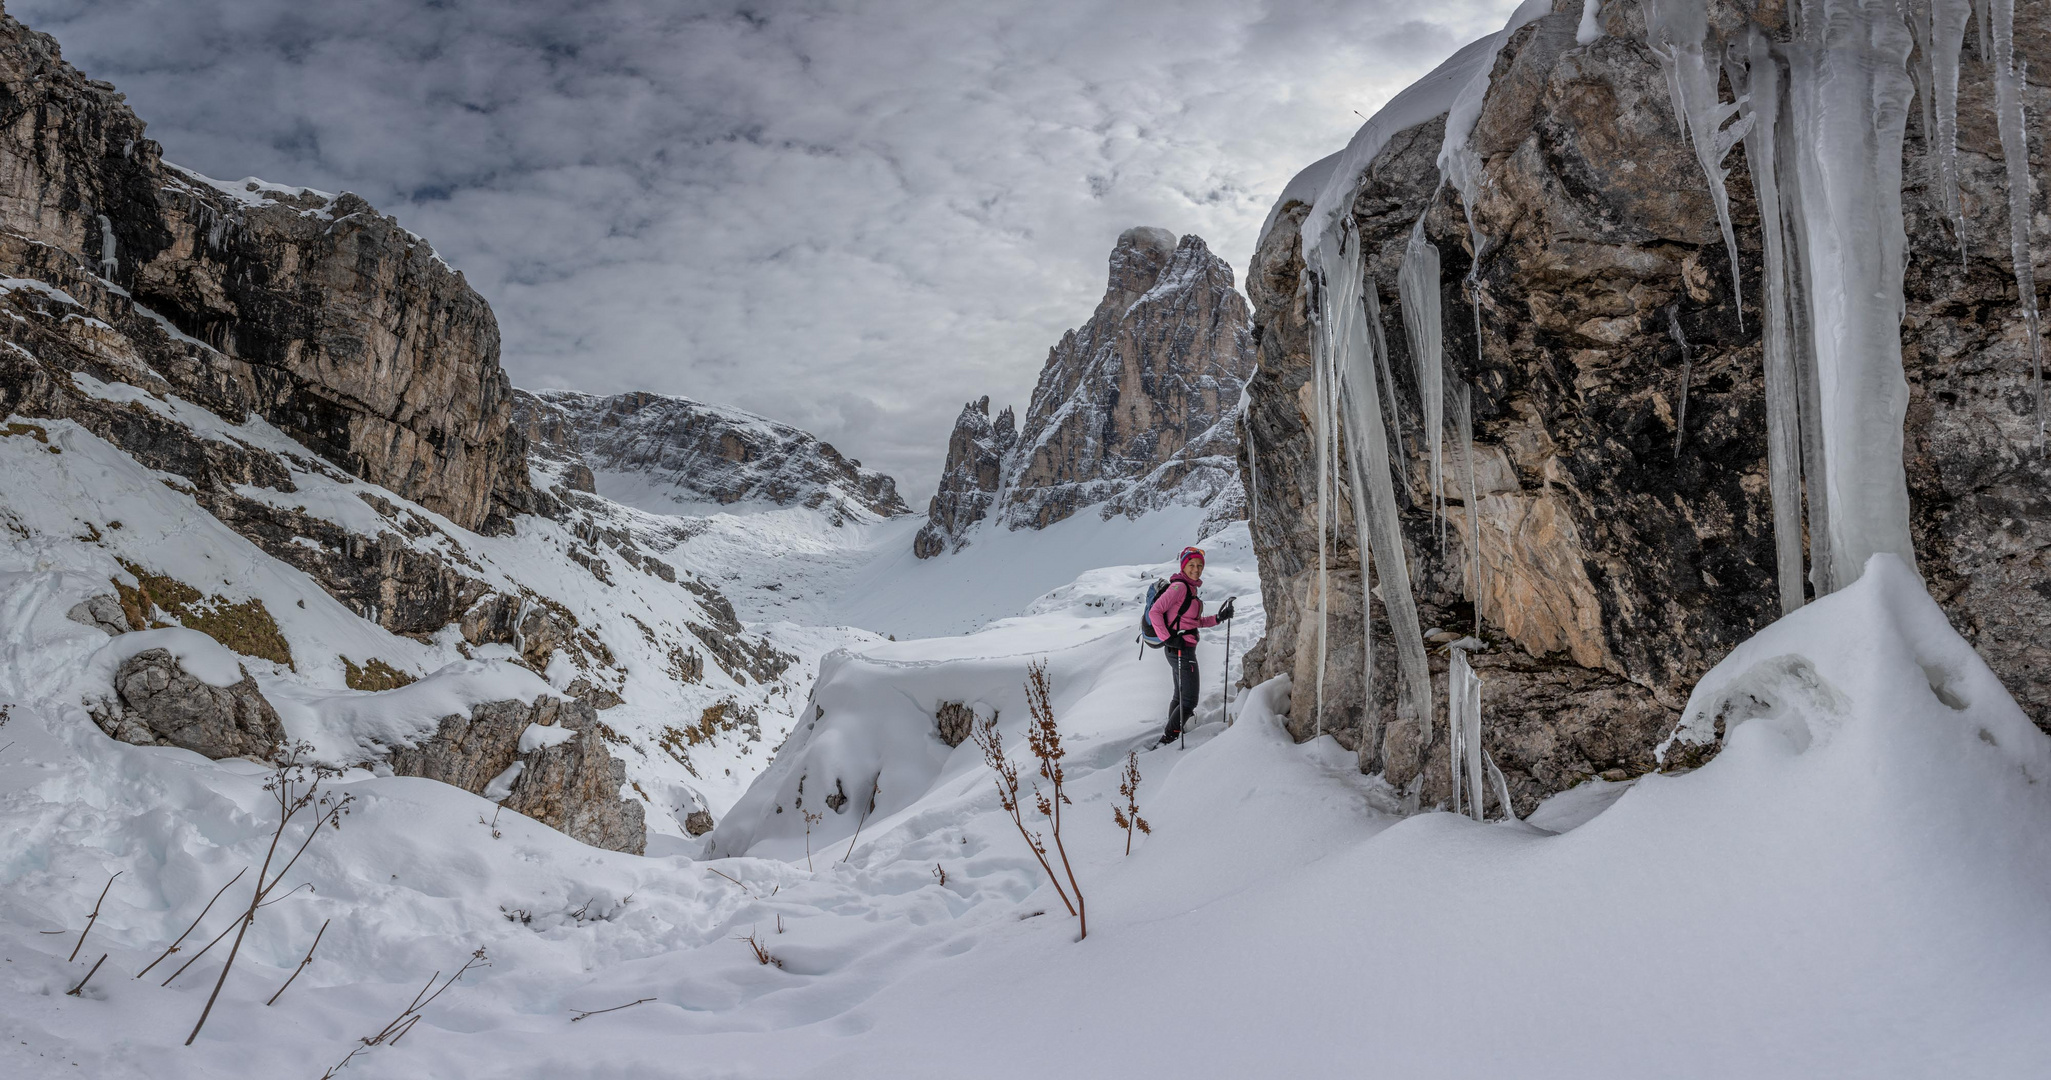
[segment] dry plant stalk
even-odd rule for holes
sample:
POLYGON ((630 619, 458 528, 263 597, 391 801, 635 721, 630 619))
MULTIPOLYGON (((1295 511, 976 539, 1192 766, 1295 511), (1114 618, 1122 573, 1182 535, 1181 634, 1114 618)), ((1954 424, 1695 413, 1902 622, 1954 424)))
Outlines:
POLYGON ((1071 802, 1064 792, 1065 771, 1061 763, 1065 752, 1051 702, 1051 694, 1044 660, 1029 663, 1025 687, 1032 723, 1028 731, 1029 748, 1040 764, 1039 775, 1050 783, 1053 795, 1042 794, 1036 786, 1034 793, 1038 811, 1049 820, 1056 851, 1060 858, 1074 898, 1074 912, 1081 922, 1079 940, 1087 937, 1086 906, 1063 842, 1061 830, 1061 807, 1071 802))
POLYGON ((306 761, 312 745, 302 741, 289 746, 274 762, 273 774, 263 787, 279 806, 280 815, 248 907, 235 922, 236 935, 227 959, 199 1019, 184 1044, 190 1046, 206 1022, 238 954, 240 946, 259 909, 325 826, 337 829, 355 797, 320 791, 322 783, 340 773, 339 769, 306 761), (278 855, 287 827, 301 812, 311 810, 315 815, 307 834, 274 876, 269 869, 278 855))
POLYGON ((435 979, 441 976, 439 969, 434 973, 406 1009, 377 1033, 372 1036, 360 1038, 347 1056, 324 1073, 321 1080, 331 1080, 360 1053, 369 1048, 389 1043, 394 1045, 419 1022, 422 1010, 474 967, 490 965, 485 949, 481 947, 472 953, 470 959, 456 972, 448 977, 438 989, 434 988, 435 979))
POLYGON ((108 957, 108 954, 103 954, 79 983, 66 992, 67 996, 81 996, 84 987, 98 971, 100 967, 108 957))
POLYGON ((800 810, 805 822, 807 862, 808 873, 813 870, 810 842, 811 831, 813 826, 823 820, 823 812, 804 811, 800 810))
POLYGON ((126 871, 116 871, 109 879, 98 899, 89 917, 88 922, 72 952, 67 959, 67 963, 74 961, 97 919, 106 896, 111 887, 113 881, 126 871))
POLYGON ((162 961, 178 951, 182 943, 197 927, 218 900, 249 868, 245 867, 227 883, 222 886, 183 933, 168 947, 164 953, 138 973, 134 978, 139 979, 162 961))
POLYGON ((750 947, 759 965, 767 966, 773 965, 780 969, 783 967, 783 961, 767 951, 765 946, 758 941, 752 930, 749 935, 737 939, 745 942, 750 947))
POLYGON ((1017 768, 1011 763, 1004 751, 1001 732, 994 717, 979 718, 971 733, 986 762, 996 774, 995 782, 1003 809, 1009 814, 1022 838, 1033 852, 1070 914, 1074 915, 1078 912, 1048 862, 1046 849, 1040 837, 1024 826, 1017 768))
POLYGON ((267 1007, 271 1006, 296 979, 298 974, 310 965, 315 950, 331 920, 324 920, 323 924, 317 933, 305 956, 286 981, 265 1003, 267 1007))
POLYGON ((572 1017, 569 1021, 573 1023, 592 1016, 618 1011, 656 1000, 652 997, 646 997, 626 1004, 598 1010, 579 1010, 577 1015, 572 1017))
POLYGON ((848 848, 841 861, 843 863, 851 856, 866 821, 866 817, 873 811, 876 798, 880 790, 880 772, 872 783, 872 791, 864 810, 858 822, 858 826, 848 848))
POLYGON ((1119 794, 1126 799, 1124 807, 1114 807, 1114 822, 1126 832, 1125 854, 1129 856, 1131 850, 1132 834, 1135 828, 1142 834, 1151 835, 1151 825, 1139 814, 1136 802, 1136 792, 1141 779, 1136 760, 1136 751, 1129 751, 1127 764, 1121 776, 1119 794))

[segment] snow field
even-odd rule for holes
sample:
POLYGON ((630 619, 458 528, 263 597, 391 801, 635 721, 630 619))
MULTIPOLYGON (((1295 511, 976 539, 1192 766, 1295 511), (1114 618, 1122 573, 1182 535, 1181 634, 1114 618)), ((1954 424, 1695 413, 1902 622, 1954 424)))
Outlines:
MULTIPOLYGON (((439 1000, 404 1043, 360 1055, 348 1075, 540 1077, 915 1077, 1351 1075, 1365 1066, 1440 1077, 2031 1076, 2051 1047, 2041 1014, 2051 997, 2051 742, 2030 725, 1905 569, 1881 557, 1855 585, 1778 622, 1711 672, 1689 705, 1689 720, 1724 718, 1728 746, 1701 770, 1573 791, 1542 807, 1530 823, 1479 824, 1445 812, 1400 819, 1374 811, 1375 784, 1329 739, 1295 746, 1279 728, 1286 679, 1240 694, 1234 727, 1221 726, 1214 680, 1223 639, 1205 635, 1206 695, 1186 751, 1151 746, 1166 706, 1166 664, 1132 645, 1133 586, 1165 567, 1105 568, 976 635, 881 645, 828 658, 812 703, 826 710, 715 832, 722 859, 636 858, 592 850, 510 814, 493 840, 485 801, 429 781, 348 776, 358 811, 301 863, 312 887, 266 910, 198 1046, 178 1048, 217 970, 205 959, 169 989, 129 979, 269 837, 256 767, 119 744, 19 705, 0 759, 0 1071, 27 1076, 315 1075, 401 1009, 431 969, 451 970, 480 945, 494 960, 439 1000), (1065 838, 1089 904, 1091 935, 1082 943, 997 801, 972 743, 949 752, 932 734, 932 700, 957 693, 998 709, 1013 755, 1024 757, 1018 680, 1034 657, 1049 661, 1072 780, 1065 838), (826 812, 806 870, 803 835, 759 803, 798 772, 883 781, 875 810, 852 845, 854 815, 826 812), (1155 827, 1128 858, 1109 813, 1126 750, 1139 749, 1141 811, 1155 827), (108 873, 124 870, 78 963, 62 960, 108 873), (276 1008, 262 1006, 328 917, 321 955, 276 1008), (62 996, 99 949, 114 954, 82 999, 62 996), (644 999, 646 1003, 572 1023, 571 1015, 644 999), (781 966, 756 963, 749 933, 781 966)), ((1252 569, 1239 526, 1210 546, 1216 600, 1252 569)))

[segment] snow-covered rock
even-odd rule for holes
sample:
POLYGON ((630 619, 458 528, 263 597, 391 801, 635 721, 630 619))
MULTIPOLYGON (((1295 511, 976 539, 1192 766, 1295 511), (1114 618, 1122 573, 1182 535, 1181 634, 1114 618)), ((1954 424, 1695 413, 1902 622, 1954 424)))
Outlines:
POLYGON ((1247 304, 1234 287, 1233 271, 1198 238, 1142 226, 1122 233, 1111 255, 1107 291, 1092 317, 1051 349, 1021 425, 1007 408, 992 422, 986 397, 965 407, 951 436, 943 477, 913 551, 923 559, 963 548, 983 521, 1010 529, 1040 529, 1094 506, 1102 516, 1136 517, 1172 504, 1211 508, 1212 528, 1244 513, 1237 464, 1236 404, 1254 362, 1247 304))

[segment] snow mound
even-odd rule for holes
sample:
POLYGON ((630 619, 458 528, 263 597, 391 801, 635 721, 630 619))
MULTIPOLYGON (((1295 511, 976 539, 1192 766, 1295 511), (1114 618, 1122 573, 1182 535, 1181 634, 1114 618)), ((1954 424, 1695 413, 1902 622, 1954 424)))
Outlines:
MULTIPOLYGON (((533 671, 506 660, 455 661, 406 686, 382 692, 335 691, 282 680, 267 682, 264 688, 291 738, 312 743, 315 757, 339 764, 354 764, 383 756, 390 748, 411 745, 434 732, 441 717, 467 714, 473 705, 508 700, 531 702, 555 690, 533 671)), ((521 752, 532 750, 523 734, 521 752)))
POLYGON ((245 677, 237 657, 206 634, 194 630, 172 627, 126 633, 115 637, 88 659, 81 681, 86 686, 112 693, 114 677, 123 663, 146 650, 161 649, 170 652, 185 671, 206 684, 220 688, 233 687, 245 677))

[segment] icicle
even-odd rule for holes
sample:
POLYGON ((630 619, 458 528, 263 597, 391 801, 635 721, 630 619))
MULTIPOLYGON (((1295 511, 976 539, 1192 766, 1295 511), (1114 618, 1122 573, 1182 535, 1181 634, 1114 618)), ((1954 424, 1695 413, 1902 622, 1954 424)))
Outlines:
POLYGON ((1905 68, 1912 38, 1889 0, 1809 0, 1797 41, 1784 50, 1789 64, 1790 160, 1801 194, 1783 205, 1801 234, 1811 338, 1815 349, 1832 578, 1856 577, 1872 554, 1890 551, 1914 567, 1903 456, 1903 428, 1908 396, 1900 349, 1905 235, 1901 204, 1903 134, 1911 89, 1905 68))
POLYGON ((1990 0, 1972 0, 1977 17, 1978 37, 1978 55, 1983 63, 1991 63, 1992 49, 1990 37, 1990 0))
POLYGON ((1367 505, 1358 454, 1349 454, 1347 462, 1353 503, 1357 547, 1361 555, 1362 583, 1362 642, 1363 648, 1361 729, 1358 754, 1365 765, 1380 745, 1381 728, 1376 710, 1373 646, 1372 592, 1369 574, 1369 555, 1372 547, 1367 513, 1362 512, 1367 505))
POLYGON ((1455 379, 1452 385, 1455 431, 1461 454, 1461 467, 1468 531, 1467 544, 1471 569, 1469 583, 1474 610, 1474 632, 1478 636, 1482 624, 1486 592, 1480 546, 1480 513, 1473 447, 1472 389, 1466 382, 1455 379))
POLYGON ((96 217, 101 229, 102 250, 99 261, 101 277, 111 281, 118 270, 117 244, 111 221, 107 215, 101 214, 96 217))
POLYGON ((2019 301, 2030 343, 2037 427, 2036 442, 2040 452, 2044 446, 2046 425, 2042 367, 2042 349, 2031 246, 2032 211, 2029 188, 2029 168, 2024 107, 2020 92, 2026 75, 2024 62, 2015 56, 2013 34, 2014 0, 1991 0, 1991 30, 1998 127, 2006 168, 2011 254, 2019 301))
POLYGON ((1483 818, 1483 751, 1481 745, 1481 682, 1469 663, 1468 650, 1481 647, 1480 642, 1472 638, 1463 638, 1449 646, 1450 658, 1448 677, 1448 709, 1452 766, 1453 810, 1459 812, 1464 794, 1466 810, 1475 821, 1483 818))
MULTIPOLYGON (((1383 426, 1376 384, 1376 367, 1368 353, 1364 306, 1356 301, 1363 272, 1357 234, 1348 221, 1337 238, 1327 234, 1313 250, 1326 282, 1324 320, 1332 330, 1321 337, 1342 387, 1349 459, 1366 491, 1356 494, 1356 512, 1365 509, 1372 535, 1382 602, 1395 638, 1399 677, 1398 714, 1408 714, 1422 724, 1427 745, 1433 720, 1432 693, 1427 659, 1410 579, 1389 462, 1389 437, 1383 426)), ((1364 759, 1379 749, 1362 742, 1364 759)), ((1363 588, 1369 567, 1362 562, 1363 588)))
POLYGON ((1438 250, 1423 236, 1424 218, 1420 216, 1410 233, 1397 279, 1404 323, 1423 408, 1424 436, 1428 457, 1428 479, 1434 524, 1443 516, 1442 462, 1444 397, 1443 378, 1444 362, 1440 299, 1440 262, 1438 250))
POLYGON ((1797 154, 1791 102, 1781 94, 1773 141, 1782 230, 1790 341, 1797 400, 1803 498, 1807 516, 1809 580, 1817 598, 1830 594, 1837 586, 1831 555, 1831 511, 1821 407, 1821 394, 1812 303, 1808 283, 1814 272, 1797 218, 1805 199, 1799 171, 1792 164, 1797 154))
POLYGON ((1665 310, 1670 335, 1680 349, 1683 361, 1677 407, 1674 454, 1678 458, 1685 435, 1686 415, 1692 372, 1692 349, 1678 321, 1676 304, 1669 304, 1665 310))
MULTIPOLYGON (((1327 384, 1335 329, 1331 324, 1330 312, 1326 311, 1320 321, 1321 347, 1314 358, 1314 382, 1312 416, 1318 491, 1318 512, 1317 601, 1319 613, 1318 649, 1314 693, 1314 733, 1321 737, 1324 711, 1323 693, 1326 669, 1326 644, 1328 625, 1328 597, 1327 534, 1332 517, 1329 460, 1329 417, 1327 384)), ((1320 287, 1315 290, 1319 302, 1328 305, 1331 282, 1320 278, 1320 287)))
POLYGON ((1788 262, 1777 178, 1776 136, 1781 105, 1780 72, 1766 35, 1755 26, 1749 28, 1741 63, 1729 68, 1745 85, 1736 86, 1754 120, 1745 143, 1761 225, 1764 288, 1762 344, 1767 417, 1770 497, 1773 512, 1778 584, 1783 615, 1802 607, 1803 538, 1801 527, 1800 393, 1795 367, 1793 333, 1789 315, 1788 262))
POLYGON ((1952 224, 1962 266, 1967 253, 1964 218, 1959 186, 1959 168, 1957 150, 1957 110, 1960 57, 1966 24, 1972 15, 1969 0, 1933 0, 1930 51, 1934 109, 1933 148, 1937 158, 1941 195, 1945 211, 1952 224))
POLYGON ((1390 355, 1382 325, 1383 314, 1377 289, 1372 277, 1364 279, 1364 292, 1371 341, 1375 355, 1382 387, 1386 422, 1393 435, 1397 449, 1395 463, 1398 482, 1407 487, 1409 482, 1407 445, 1402 433, 1401 415, 1390 365, 1390 355))
POLYGON ((1484 759, 1490 778, 1493 782, 1498 800, 1504 815, 1504 820, 1513 821, 1518 820, 1504 775, 1493 759, 1484 750, 1484 759))
POLYGON ((1722 164, 1732 146, 1744 137, 1751 124, 1743 117, 1726 129, 1724 125, 1738 110, 1737 103, 1721 103, 1718 91, 1720 65, 1715 53, 1705 48, 1709 33, 1705 6, 1698 0, 1658 0, 1646 6, 1648 44, 1664 71, 1677 120, 1690 138, 1705 176, 1729 256, 1733 296, 1741 332, 1743 324, 1738 252, 1729 211, 1726 182, 1728 171, 1722 164))

